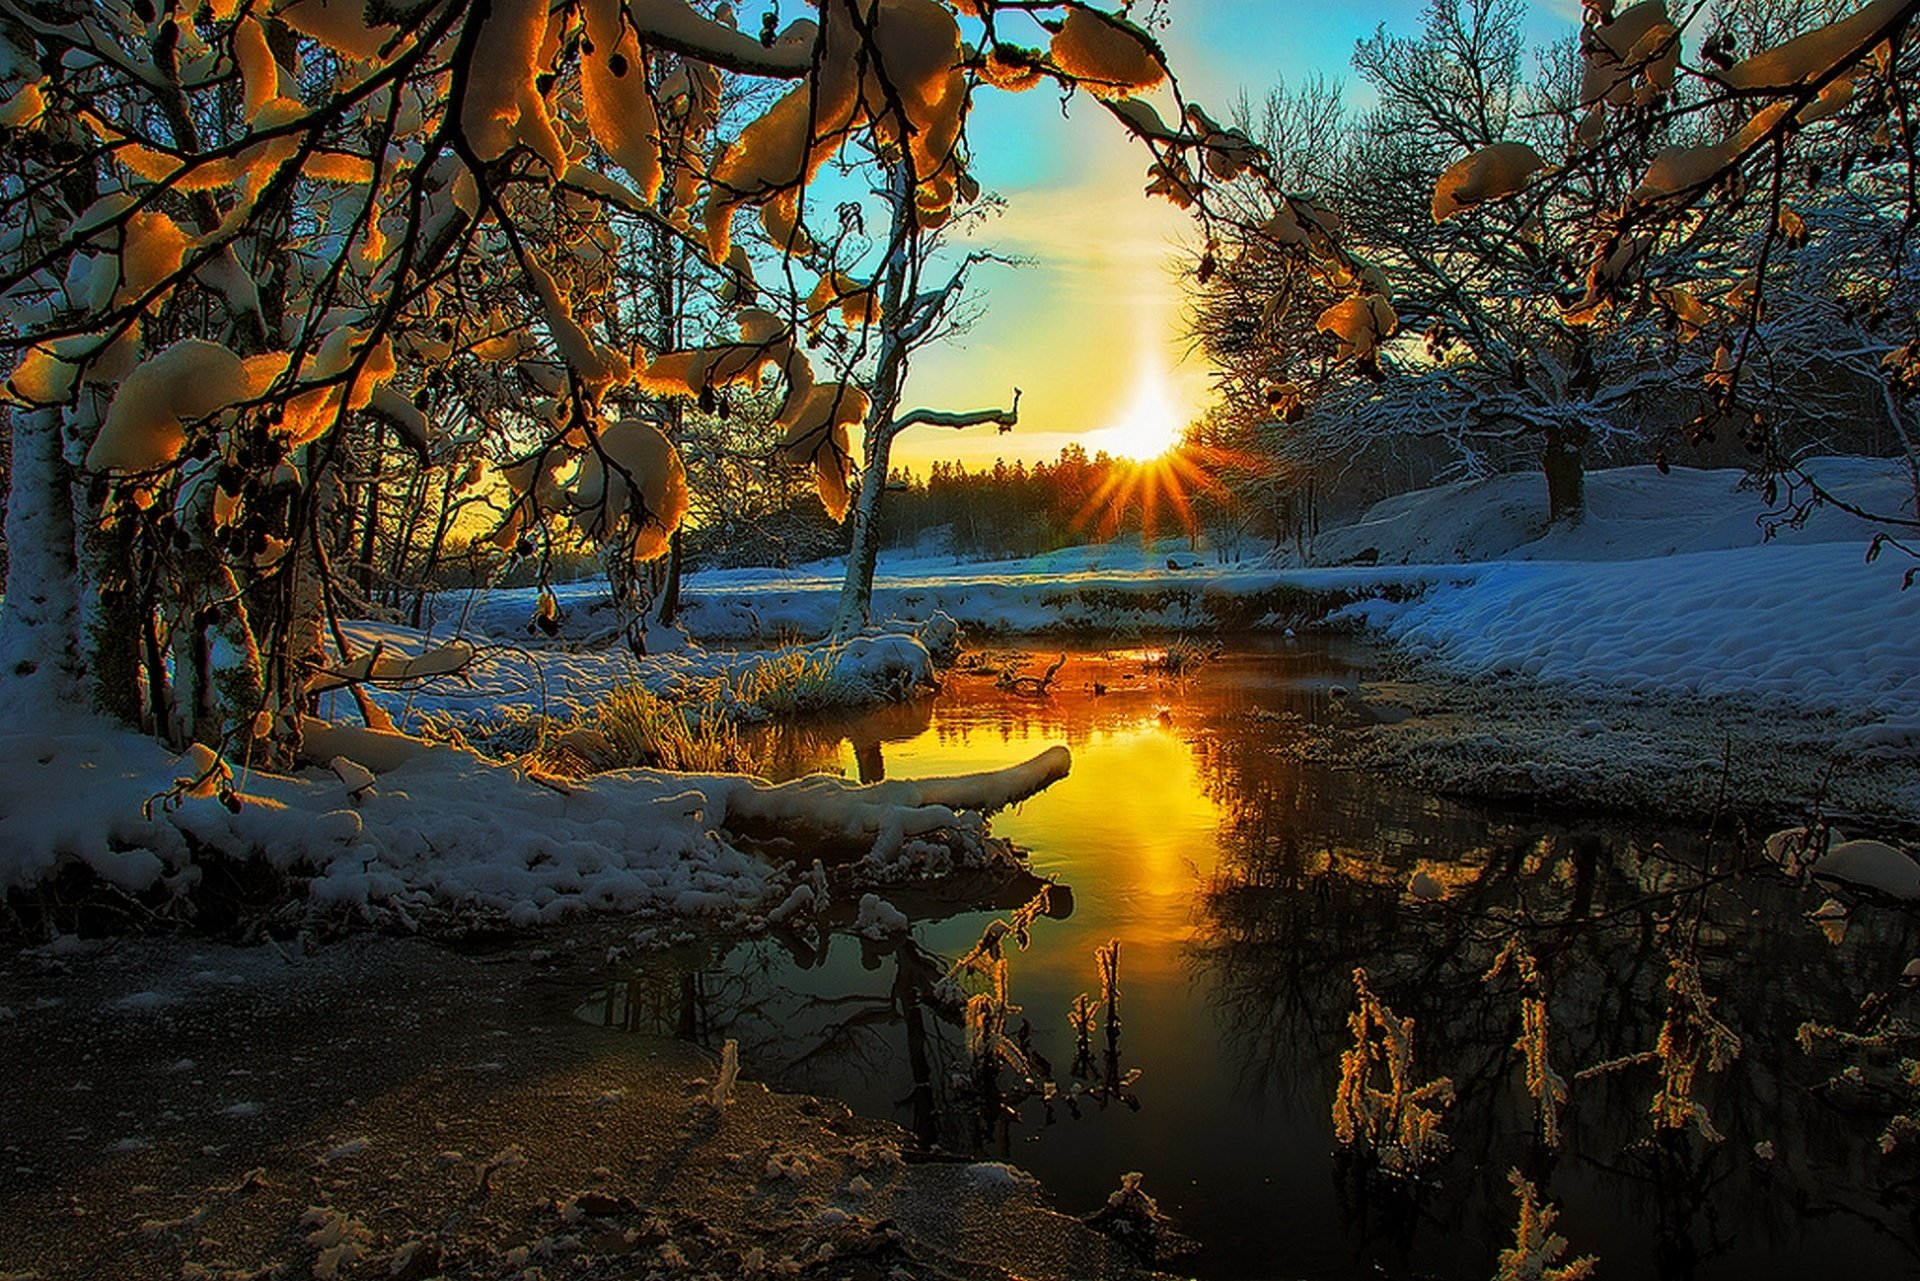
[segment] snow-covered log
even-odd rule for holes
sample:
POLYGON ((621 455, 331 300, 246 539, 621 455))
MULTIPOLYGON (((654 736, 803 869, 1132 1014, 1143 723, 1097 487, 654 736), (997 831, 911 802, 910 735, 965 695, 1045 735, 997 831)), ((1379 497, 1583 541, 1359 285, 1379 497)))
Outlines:
POLYGON ((293 775, 235 772, 237 809, 207 789, 181 785, 207 773, 202 756, 182 760, 148 740, 86 719, 58 729, 0 732, 0 891, 32 891, 75 867, 159 907, 190 896, 210 859, 250 865, 304 887, 309 907, 401 921, 480 912, 528 925, 588 910, 658 911, 744 920, 788 898, 791 882, 785 867, 744 851, 741 835, 776 829, 788 839, 872 843, 935 835, 954 854, 986 856, 983 815, 1028 796, 1066 775, 1069 753, 1058 746, 1019 766, 989 773, 865 786, 823 775, 780 785, 743 777, 630 770, 588 778, 555 790, 517 766, 496 764, 459 748, 307 724, 308 749, 326 763, 293 775), (70 804, 66 796, 79 776, 88 779, 87 804, 70 804), (380 739, 411 746, 382 756, 380 739))
POLYGON ((718 822, 790 824, 850 836, 869 836, 895 827, 910 836, 978 823, 963 814, 986 816, 1028 798, 1067 775, 1072 761, 1067 747, 1053 746, 1025 762, 997 771, 920 780, 898 779, 854 787, 838 776, 817 775, 778 785, 738 776, 722 776, 706 786, 718 822))

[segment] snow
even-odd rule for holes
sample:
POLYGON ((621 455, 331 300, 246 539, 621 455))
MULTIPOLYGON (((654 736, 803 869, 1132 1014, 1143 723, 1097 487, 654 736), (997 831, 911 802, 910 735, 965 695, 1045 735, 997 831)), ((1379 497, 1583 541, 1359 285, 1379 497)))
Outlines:
MULTIPOLYGON (((1538 474, 1516 473, 1433 487, 1382 500, 1352 524, 1324 532, 1312 546, 1316 562, 1334 565, 1371 553, 1383 564, 1482 562, 1505 559, 1574 561, 1637 560, 1682 553, 1756 548, 1766 540, 1762 523, 1768 507, 1740 470, 1675 468, 1665 475, 1649 465, 1590 472, 1585 481, 1586 511, 1578 525, 1549 527, 1545 486, 1538 474)), ((1868 511, 1897 512, 1912 509, 1911 484, 1900 465, 1877 459, 1827 458, 1808 465, 1812 474, 1838 497, 1868 511)), ((1799 529, 1780 527, 1771 541, 1784 544, 1866 542, 1878 528, 1835 508, 1822 508, 1799 529)))
MULTIPOLYGON (((1535 476, 1449 486, 1388 500, 1351 527, 1321 536, 1318 554, 1372 552, 1368 564, 1206 566, 1185 543, 1076 548, 1015 562, 963 565, 941 557, 882 557, 875 615, 903 619, 849 640, 726 652, 656 628, 638 655, 599 583, 558 587, 560 636, 529 638, 533 590, 443 596, 425 633, 367 621, 345 628, 372 696, 402 730, 519 715, 575 718, 624 681, 744 720, 768 714, 754 699, 759 683, 800 670, 813 706, 859 706, 928 689, 959 631, 1010 633, 1263 626, 1279 630, 1332 609, 1335 624, 1367 629, 1434 668, 1485 685, 1525 683, 1615 702, 1651 696, 1736 699, 1766 715, 1811 712, 1840 716, 1839 745, 1898 762, 1920 744, 1920 648, 1911 644, 1920 594, 1900 590, 1907 564, 1894 552, 1867 563, 1868 526, 1829 508, 1763 542, 1762 498, 1730 473, 1626 469, 1589 476, 1589 512, 1580 524, 1547 530, 1535 476)), ((361 726, 347 691, 329 691, 304 736, 315 766, 288 777, 263 774, 229 757, 238 811, 180 784, 208 770, 101 720, 39 711, 19 681, 0 688, 0 891, 40 886, 75 863, 111 885, 158 899, 191 891, 208 859, 257 860, 304 891, 311 909, 413 926, 443 911, 477 912, 522 925, 605 909, 783 920, 819 910, 825 882, 747 852, 766 833, 913 871, 984 851, 985 816, 1063 778, 1072 764, 1063 747, 1001 772, 858 785, 824 775, 777 785, 743 777, 626 770, 565 783, 463 750, 361 726)), ((832 561, 808 567, 695 573, 685 586, 687 631, 705 639, 824 632, 837 603, 842 567, 832 561)), ((1900 474, 1886 463, 1835 458, 1818 468, 1824 484, 1866 507, 1887 511, 1905 500, 1900 474)), ((1839 878, 1920 899, 1920 872, 1898 851, 1839 878)))
POLYGON ((1413 656, 1485 677, 1521 676, 1591 694, 1668 692, 1734 696, 1908 719, 1920 714, 1920 649, 1910 643, 1917 602, 1901 593, 1902 564, 1863 561, 1864 547, 1846 543, 1683 554, 1667 558, 1653 571, 1646 562, 1494 562, 1437 585, 1415 601, 1372 605, 1361 615, 1369 626, 1413 656))
POLYGON ((966 1173, 969 1179, 981 1187, 1001 1191, 1013 1191, 1037 1183, 1033 1176, 1018 1168, 1001 1162, 975 1162, 966 1167, 966 1173))
MULTIPOLYGON (((1363 559, 1369 564, 1166 567, 1196 561, 1184 540, 1074 548, 1018 561, 958 565, 950 558, 883 556, 876 581, 875 614, 909 618, 940 610, 973 633, 1030 634, 1082 630, 1212 630, 1268 602, 1282 607, 1263 621, 1277 628, 1295 621, 1283 608, 1348 605, 1335 620, 1368 630, 1452 672, 1487 678, 1521 677, 1586 693, 1720 695, 1847 714, 1864 721, 1849 746, 1902 752, 1920 741, 1920 648, 1910 643, 1920 596, 1902 592, 1903 557, 1865 558, 1875 526, 1833 507, 1818 508, 1803 525, 1767 532, 1767 504, 1738 471, 1631 467, 1589 474, 1587 515, 1577 524, 1548 527, 1544 484, 1533 474, 1440 486, 1383 501, 1350 526, 1321 534, 1313 549, 1316 561, 1363 559)), ((840 585, 841 565, 833 561, 787 570, 731 570, 692 576, 685 619, 696 636, 737 638, 825 630, 840 585)), ((1912 503, 1909 483, 1896 463, 1835 457, 1810 468, 1841 499, 1871 511, 1901 511, 1912 503)))
POLYGON ((1876 840, 1854 840, 1835 845, 1812 866, 1811 875, 1815 878, 1873 890, 1903 901, 1920 901, 1920 864, 1900 850, 1876 840))
POLYGON ((1504 142, 1478 149, 1453 164, 1437 181, 1431 203, 1432 217, 1437 224, 1461 211, 1487 201, 1510 195, 1522 189, 1531 175, 1545 163, 1526 143, 1504 142))
MULTIPOLYGON (((375 763, 375 753, 345 753, 379 774, 379 786, 348 796, 334 770, 312 769, 291 777, 236 770, 237 812, 217 800, 178 792, 179 762, 164 749, 125 731, 83 718, 61 733, 10 729, 0 737, 0 890, 33 887, 75 863, 134 893, 190 890, 208 859, 257 860, 303 884, 311 908, 411 926, 437 911, 480 912, 522 927, 587 910, 655 911, 733 919, 789 895, 789 870, 743 852, 736 834, 743 825, 856 843, 890 855, 907 838, 941 836, 955 852, 984 857, 984 814, 1018 801, 1066 773, 1066 749, 1054 748, 1029 763, 988 774, 862 786, 824 775, 780 785, 738 776, 626 770, 560 785, 546 785, 518 765, 500 765, 458 748, 406 740, 409 751, 375 763), (84 778, 87 804, 60 803, 84 778)), ((336 726, 330 734, 395 738, 336 726)), ((128 1008, 158 1008, 143 996, 128 1008)))
POLYGON ((875 893, 865 893, 860 900, 854 929, 856 933, 877 941, 905 934, 910 926, 907 916, 875 893))
MULTIPOLYGON (((691 642, 683 632, 655 627, 641 634, 649 653, 637 655, 625 641, 628 631, 607 599, 603 582, 554 588, 562 613, 556 638, 526 634, 538 603, 533 590, 496 592, 475 601, 441 600, 445 619, 426 632, 365 620, 344 625, 345 633, 361 657, 309 685, 310 692, 328 692, 345 683, 340 677, 374 678, 373 696, 403 729, 417 728, 429 716, 467 722, 530 715, 578 717, 618 685, 633 683, 659 695, 703 701, 715 696, 726 713, 748 721, 767 715, 752 702, 755 691, 796 670, 807 674, 808 692, 823 707, 855 707, 899 699, 936 685, 935 654, 950 658, 958 644, 958 626, 938 611, 920 622, 889 624, 844 642, 797 643, 766 650, 709 650, 691 642), (458 680, 433 682, 421 678, 455 672, 458 680)), ((344 693, 328 693, 321 706, 323 715, 342 719, 353 714, 352 699, 344 693)), ((332 749, 378 772, 383 767, 340 744, 332 749)), ((331 730, 364 739, 371 730, 331 730)))
POLYGON ((1081 82, 1090 91, 1104 97, 1123 98, 1152 89, 1165 79, 1166 71, 1154 51, 1151 37, 1124 19, 1091 9, 1070 8, 1065 21, 1050 42, 1050 50, 1057 65, 1081 82))
MULTIPOLYGON (((492 704, 563 714, 588 706, 613 681, 630 678, 663 693, 721 677, 736 688, 754 665, 834 654, 834 683, 850 702, 897 694, 928 680, 923 651, 946 651, 958 629, 971 635, 1130 634, 1264 627, 1283 632, 1332 611, 1335 624, 1366 630, 1443 675, 1493 687, 1517 682, 1604 702, 1651 698, 1735 699, 1760 717, 1796 713, 1830 717, 1834 744, 1860 758, 1907 760, 1920 745, 1920 649, 1910 643, 1920 594, 1900 590, 1908 562, 1895 552, 1865 560, 1874 525, 1829 506, 1769 534, 1769 505, 1739 471, 1632 467, 1588 474, 1586 516, 1576 524, 1548 525, 1543 482, 1529 474, 1447 485, 1386 500, 1349 526, 1321 533, 1305 566, 1284 558, 1223 566, 1182 539, 1071 548, 1021 560, 961 564, 949 556, 883 554, 874 591, 874 616, 908 620, 839 650, 792 645, 764 654, 707 651, 678 633, 650 635, 649 648, 674 651, 635 659, 622 647, 579 653, 580 641, 617 638, 621 628, 598 582, 557 587, 564 644, 531 649, 532 590, 498 591, 438 599, 440 641, 453 631, 475 642, 482 658, 465 673, 471 685, 382 695, 400 723, 426 710, 455 715, 492 704)), ((706 645, 826 632, 838 601, 844 566, 835 559, 794 568, 695 572, 684 585, 682 624, 706 645)), ((1883 460, 1829 457, 1808 466, 1842 500, 1872 511, 1900 511, 1912 498, 1900 466, 1883 460)), ((362 624, 355 643, 387 639, 389 653, 411 653, 426 642, 362 624)), ((1594 729, 1590 710, 1576 728, 1594 729)))
POLYGON ((141 472, 171 464, 185 442, 184 422, 206 416, 239 400, 248 390, 247 372, 241 358, 222 346, 199 339, 184 339, 142 363, 122 382, 87 457, 87 470, 141 472))

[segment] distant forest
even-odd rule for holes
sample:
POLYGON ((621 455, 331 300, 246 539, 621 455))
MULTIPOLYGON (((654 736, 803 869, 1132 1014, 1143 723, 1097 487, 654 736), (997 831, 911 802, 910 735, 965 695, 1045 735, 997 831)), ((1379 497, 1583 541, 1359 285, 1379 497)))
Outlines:
MULTIPOLYGON (((1131 538, 1188 535, 1223 557, 1260 553, 1294 532, 1294 512, 1307 516, 1305 498, 1254 508, 1228 491, 1217 467, 1198 464, 1203 447, 1191 444, 1149 465, 1068 444, 1051 463, 996 460, 991 466, 971 468, 961 462, 936 462, 924 473, 898 467, 891 472, 881 528, 882 548, 975 560, 1023 557, 1075 545, 1131 538)), ((744 547, 735 530, 690 525, 684 533, 690 567, 803 563, 844 553, 845 531, 825 517, 808 487, 799 485, 758 513, 756 538, 744 547)))

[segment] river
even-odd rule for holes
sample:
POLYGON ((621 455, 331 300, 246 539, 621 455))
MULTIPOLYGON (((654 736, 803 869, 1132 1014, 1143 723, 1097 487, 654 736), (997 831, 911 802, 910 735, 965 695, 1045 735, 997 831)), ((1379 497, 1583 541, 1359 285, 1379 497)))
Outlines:
MULTIPOLYGON (((1911 1158, 1880 1153, 1892 1062, 1802 1050, 1794 1033, 1808 1019, 1849 1025, 1867 993, 1890 993, 1917 940, 1906 913, 1861 906, 1846 927, 1806 918, 1824 896, 1745 863, 1753 843, 1709 834, 1463 805, 1372 776, 1304 764, 1290 746, 1313 724, 1395 719, 1399 711, 1364 702, 1365 649, 1291 641, 1237 645, 1182 679, 1167 676, 1154 649, 1073 652, 1044 698, 1000 688, 987 670, 953 675, 938 698, 784 736, 773 748, 780 770, 912 777, 1000 767, 1062 741, 1073 750, 1072 776, 993 822, 1058 889, 1023 951, 1009 947, 1010 1034, 1024 1021, 1056 1093, 982 1107, 970 1090, 964 1034, 935 997, 938 975, 1033 889, 1029 883, 987 887, 996 912, 889 895, 914 918, 910 946, 879 946, 844 932, 810 944, 779 937, 651 955, 581 1003, 581 1018, 740 1044, 746 1074, 783 1088, 830 1095, 913 1130, 929 1154, 1010 1162, 1037 1175, 1065 1212, 1094 1210, 1131 1170, 1198 1248, 1168 1266, 1210 1277, 1396 1276, 1489 1277, 1513 1236, 1517 1205, 1508 1173, 1520 1170, 1563 1210, 1554 1228, 1611 1276, 1798 1278, 1846 1263, 1893 1274, 1920 1269, 1911 1158), (1455 1097, 1442 1122, 1450 1152, 1406 1180, 1341 1154, 1331 1117, 1359 966, 1379 999, 1415 1023, 1411 1084, 1450 1076, 1455 1097), (1567 1084, 1558 1145, 1547 1145, 1519 1052, 1522 989, 1511 970, 1487 981, 1488 966, 1516 935, 1539 962, 1550 1065, 1567 1084), (1100 997, 1094 949, 1119 941, 1117 1053, 1099 1028, 1079 1076, 1068 1008, 1079 993, 1100 997), (1652 1055, 1668 1024, 1667 1082, 1691 1066, 1699 1120, 1657 1136, 1650 1108, 1663 1075, 1652 1055), (1740 1040, 1739 1056, 1715 1071, 1706 1061, 1711 1019, 1740 1040), (1669 978, 1695 971, 1708 1006, 1687 1006, 1669 978), (1582 1070, 1635 1055, 1646 1057, 1588 1076, 1582 1070)), ((1051 652, 1011 654, 1018 672, 1040 675, 1051 652)))

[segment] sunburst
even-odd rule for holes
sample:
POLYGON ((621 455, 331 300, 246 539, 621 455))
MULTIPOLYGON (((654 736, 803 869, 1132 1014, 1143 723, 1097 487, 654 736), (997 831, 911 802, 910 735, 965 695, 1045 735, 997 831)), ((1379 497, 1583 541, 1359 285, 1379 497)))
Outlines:
POLYGON ((1199 520, 1194 504, 1202 494, 1226 492, 1220 473, 1231 468, 1255 465, 1255 461, 1241 454, 1186 441, 1148 460, 1114 468, 1076 515, 1074 525, 1104 540, 1118 534, 1129 511, 1139 511, 1142 541, 1150 543, 1164 530, 1176 530, 1191 535, 1198 532, 1199 520))
POLYGON ((1180 443, 1189 414, 1180 402, 1162 361, 1147 359, 1139 362, 1132 398, 1116 420, 1088 434, 1086 440, 1091 449, 1144 464, 1161 457, 1180 443))
POLYGON ((1138 511, 1143 541, 1152 542, 1166 528, 1191 535, 1199 531, 1195 500, 1208 493, 1226 495, 1222 474, 1260 472, 1270 465, 1265 459, 1197 439, 1187 427, 1194 414, 1181 400, 1165 362, 1147 354, 1137 363, 1133 393, 1125 410, 1111 423, 1084 436, 1087 447, 1119 460, 1075 516, 1074 526, 1104 540, 1116 536, 1132 512, 1138 511))

